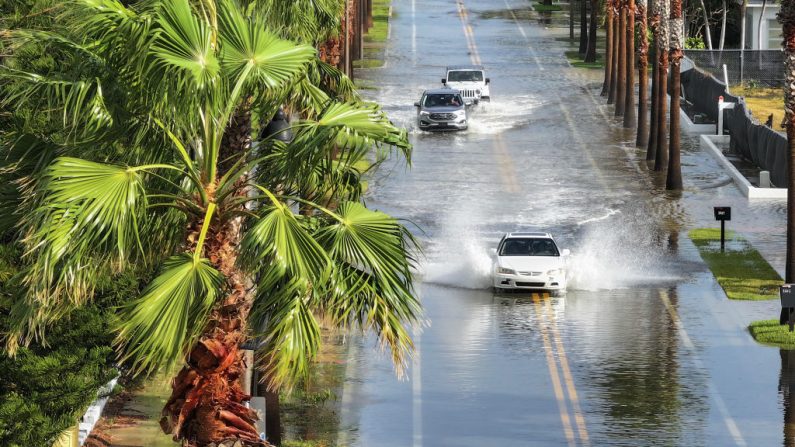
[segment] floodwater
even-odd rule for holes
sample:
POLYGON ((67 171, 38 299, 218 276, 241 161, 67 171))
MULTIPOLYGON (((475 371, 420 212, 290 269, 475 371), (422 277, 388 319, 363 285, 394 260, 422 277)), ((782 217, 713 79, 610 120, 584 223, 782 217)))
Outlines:
POLYGON ((395 0, 385 68, 357 72, 377 89, 364 93, 382 105, 396 123, 408 129, 415 149, 411 169, 399 160, 388 161, 371 180, 368 204, 411 222, 426 251, 416 286, 425 308, 425 326, 414 331, 417 355, 404 378, 398 379, 387 355, 379 355, 373 339, 353 340, 348 353, 338 446, 491 446, 612 445, 741 446, 795 445, 795 409, 789 385, 795 382, 795 354, 757 345, 745 329, 750 321, 778 316, 778 302, 728 302, 686 235, 689 229, 714 225, 711 207, 725 204, 735 208, 729 227, 750 240, 780 272, 783 268, 785 201, 747 201, 693 137, 683 137, 683 194, 665 193, 663 176, 650 170, 634 143, 634 133, 623 129, 600 94, 601 71, 571 69, 564 58, 568 31, 560 17, 540 19, 521 0, 395 0), (525 294, 495 295, 490 289, 490 252, 505 231, 553 232, 561 248, 571 249, 569 292, 560 297, 525 294), (424 88, 437 87, 447 65, 475 63, 484 64, 491 79, 492 101, 475 107, 466 132, 434 134, 417 131, 413 105, 424 88))

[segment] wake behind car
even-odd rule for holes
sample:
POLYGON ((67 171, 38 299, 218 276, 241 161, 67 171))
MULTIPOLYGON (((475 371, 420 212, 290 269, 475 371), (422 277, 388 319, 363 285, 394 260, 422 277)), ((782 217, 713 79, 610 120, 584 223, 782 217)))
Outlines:
POLYGON ((557 292, 566 290, 566 258, 569 254, 569 250, 565 249, 560 251, 550 233, 530 232, 518 232, 516 233, 507 233, 500 242, 496 250, 493 268, 493 284, 496 289, 525 289, 557 292))
POLYGON ((426 90, 419 101, 414 104, 417 109, 417 119, 418 125, 421 130, 465 130, 468 126, 468 117, 465 103, 458 90, 448 88, 438 89, 426 90))
POLYGON ((467 104, 476 104, 481 100, 490 100, 490 79, 486 77, 484 67, 480 65, 460 65, 456 66, 447 66, 446 71, 445 78, 442 79, 442 85, 459 90, 467 104))

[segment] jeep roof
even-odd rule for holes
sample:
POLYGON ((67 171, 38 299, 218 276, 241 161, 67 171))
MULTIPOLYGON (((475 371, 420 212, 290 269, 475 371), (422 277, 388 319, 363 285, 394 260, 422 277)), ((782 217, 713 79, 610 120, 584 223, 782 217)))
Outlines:
POLYGON ((484 67, 481 65, 451 65, 453 66, 448 66, 446 67, 446 71, 465 70, 478 70, 483 71, 484 67))
POLYGON ((456 94, 460 94, 460 90, 447 87, 448 88, 439 88, 429 89, 424 91, 423 94, 452 94, 450 93, 456 94))

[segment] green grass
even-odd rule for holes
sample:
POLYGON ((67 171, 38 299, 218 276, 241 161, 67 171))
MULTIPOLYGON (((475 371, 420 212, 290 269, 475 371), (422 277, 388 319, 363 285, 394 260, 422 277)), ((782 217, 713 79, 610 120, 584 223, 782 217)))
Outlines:
POLYGON ((384 49, 387 40, 389 23, 389 11, 391 0, 374 0, 372 5, 373 9, 373 25, 364 36, 365 46, 363 59, 353 61, 354 68, 381 68, 384 64, 384 49))
POLYGON ((563 6, 559 4, 547 5, 540 2, 535 2, 533 5, 533 9, 538 12, 550 12, 561 11, 563 10, 563 6))
POLYGON ((760 343, 786 349, 795 349, 795 332, 789 332, 789 325, 780 325, 778 319, 773 320, 764 320, 752 322, 748 327, 749 331, 755 340, 760 343))
POLYGON ((689 236, 699 251, 702 258, 709 267, 715 277, 730 299, 743 300, 770 300, 779 298, 779 286, 784 282, 778 274, 761 255, 744 239, 728 231, 725 253, 720 251, 720 230, 713 228, 707 229, 694 229, 689 232, 689 236))
POLYGON ((604 60, 602 54, 597 53, 596 61, 591 63, 587 63, 583 61, 577 50, 564 52, 567 58, 573 67, 579 68, 594 69, 604 69, 604 60))

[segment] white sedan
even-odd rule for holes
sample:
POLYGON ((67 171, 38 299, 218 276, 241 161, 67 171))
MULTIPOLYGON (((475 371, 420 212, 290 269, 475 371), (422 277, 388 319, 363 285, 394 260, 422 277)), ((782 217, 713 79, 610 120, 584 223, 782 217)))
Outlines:
POLYGON ((494 253, 493 278, 493 284, 496 289, 522 289, 561 292, 566 290, 566 259, 569 254, 569 249, 559 250, 552 236, 548 233, 508 233, 503 237, 494 253))

